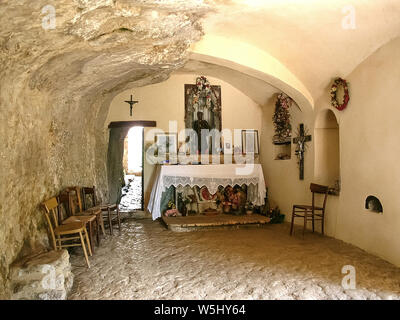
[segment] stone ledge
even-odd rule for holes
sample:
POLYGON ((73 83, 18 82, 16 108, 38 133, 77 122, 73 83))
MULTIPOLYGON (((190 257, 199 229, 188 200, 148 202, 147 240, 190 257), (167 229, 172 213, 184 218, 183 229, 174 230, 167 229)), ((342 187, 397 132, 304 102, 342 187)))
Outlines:
POLYGON ((65 300, 70 289, 73 283, 73 275, 71 271, 71 267, 67 250, 54 251, 37 253, 23 258, 15 263, 11 266, 10 275, 12 294, 11 299, 18 300, 65 300))

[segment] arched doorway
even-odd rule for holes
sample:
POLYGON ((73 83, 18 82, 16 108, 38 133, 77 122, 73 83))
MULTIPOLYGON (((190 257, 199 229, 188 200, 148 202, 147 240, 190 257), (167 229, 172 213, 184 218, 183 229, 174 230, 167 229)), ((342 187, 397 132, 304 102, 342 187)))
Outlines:
POLYGON ((314 174, 315 180, 322 184, 333 186, 340 181, 340 154, 339 131, 339 126, 335 115, 330 109, 324 109, 318 115, 315 124, 315 130, 314 134, 315 138, 315 165, 314 174))

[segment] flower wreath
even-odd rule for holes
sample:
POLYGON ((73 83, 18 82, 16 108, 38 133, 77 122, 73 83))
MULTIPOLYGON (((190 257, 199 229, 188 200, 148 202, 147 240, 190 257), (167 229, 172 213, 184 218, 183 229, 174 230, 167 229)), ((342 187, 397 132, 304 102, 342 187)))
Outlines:
POLYGON ((346 80, 345 80, 341 78, 334 79, 334 83, 331 88, 331 102, 332 106, 339 110, 343 110, 346 108, 349 101, 350 100, 348 86, 346 80), (344 96, 342 105, 341 103, 340 105, 336 97, 337 93, 338 86, 343 86, 344 92, 344 96))
POLYGON ((194 105, 198 104, 200 96, 200 95, 203 91, 205 94, 206 100, 205 107, 208 109, 212 108, 211 107, 213 101, 215 105, 213 111, 219 111, 219 107, 215 93, 214 93, 210 84, 206 77, 202 76, 196 79, 196 84, 197 90, 193 94, 193 105, 194 105))
POLYGON ((278 95, 278 99, 281 106, 282 107, 285 109, 289 109, 291 107, 292 103, 293 100, 290 97, 283 93, 281 93, 278 95))

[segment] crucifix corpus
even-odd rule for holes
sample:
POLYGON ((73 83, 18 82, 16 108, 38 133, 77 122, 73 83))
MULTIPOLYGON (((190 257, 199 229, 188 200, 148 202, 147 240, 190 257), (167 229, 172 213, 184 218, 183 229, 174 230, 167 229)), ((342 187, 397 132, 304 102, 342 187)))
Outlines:
POLYGON ((139 102, 140 101, 133 101, 133 95, 131 95, 130 101, 124 101, 130 105, 130 116, 132 116, 133 106, 135 104, 139 102))
POLYGON ((298 133, 298 137, 294 137, 293 142, 298 145, 295 152, 298 158, 299 162, 299 178, 300 180, 304 180, 304 154, 306 147, 305 143, 311 141, 311 135, 307 135, 305 132, 304 128, 304 124, 300 124, 299 127, 298 133))

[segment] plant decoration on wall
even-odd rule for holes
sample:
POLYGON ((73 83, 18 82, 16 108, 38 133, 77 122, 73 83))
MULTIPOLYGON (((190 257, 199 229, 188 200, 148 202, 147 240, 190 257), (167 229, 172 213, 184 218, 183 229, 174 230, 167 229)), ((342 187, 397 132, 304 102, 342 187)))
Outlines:
POLYGON ((331 102, 332 106, 339 110, 344 110, 347 106, 350 99, 347 81, 341 78, 337 78, 336 80, 335 78, 333 85, 332 84, 330 95, 331 93, 331 102), (342 87, 344 92, 343 98, 343 102, 341 103, 340 104, 337 98, 337 94, 339 87, 342 87))
POLYGON ((289 109, 291 106, 293 101, 290 97, 283 93, 280 93, 278 96, 275 107, 275 111, 273 117, 273 121, 275 129, 275 134, 272 141, 276 144, 285 144, 291 142, 291 131, 292 129, 290 121, 290 116, 289 109))

